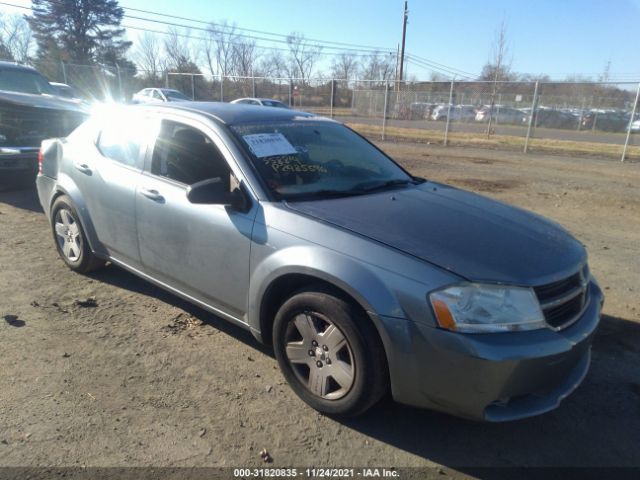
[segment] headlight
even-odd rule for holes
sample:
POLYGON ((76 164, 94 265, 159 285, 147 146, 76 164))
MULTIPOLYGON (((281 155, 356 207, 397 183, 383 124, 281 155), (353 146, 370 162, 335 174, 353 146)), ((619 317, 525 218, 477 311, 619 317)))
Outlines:
POLYGON ((461 284, 431 293, 429 298, 434 310, 439 327, 455 331, 469 333, 480 333, 531 330, 543 328, 547 326, 538 301, 532 289, 528 288, 494 285, 472 284, 461 284))

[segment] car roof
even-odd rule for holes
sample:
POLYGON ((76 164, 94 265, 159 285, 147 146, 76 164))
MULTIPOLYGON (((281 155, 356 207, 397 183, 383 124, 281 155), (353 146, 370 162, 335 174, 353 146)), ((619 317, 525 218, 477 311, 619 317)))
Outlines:
POLYGON ((196 112, 211 116, 226 124, 234 124, 248 122, 287 121, 303 118, 315 118, 326 120, 311 113, 287 109, 268 109, 260 106, 243 104, 234 104, 222 102, 178 102, 151 107, 145 106, 137 106, 137 108, 163 108, 177 110, 182 110, 196 112))
POLYGON ((25 71, 33 72, 37 72, 38 71, 34 68, 29 66, 23 65, 17 63, 6 61, 0 61, 0 68, 3 69, 9 69, 25 71))

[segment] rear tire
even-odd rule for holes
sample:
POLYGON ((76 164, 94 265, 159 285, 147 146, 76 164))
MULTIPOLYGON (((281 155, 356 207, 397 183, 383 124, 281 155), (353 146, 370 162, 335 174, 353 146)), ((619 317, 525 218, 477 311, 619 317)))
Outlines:
POLYGON ((59 255, 69 268, 79 273, 87 273, 104 266, 105 261, 97 257, 91 250, 81 223, 79 219, 80 218, 69 197, 64 195, 57 198, 54 202, 51 212, 51 224, 54 241, 59 255))
POLYGON ((362 413, 379 401, 388 389, 388 370, 383 345, 372 323, 361 310, 351 303, 340 298, 328 289, 318 286, 293 295, 278 310, 273 327, 273 336, 275 355, 285 378, 296 394, 311 407, 324 414, 338 416, 354 416, 362 413))

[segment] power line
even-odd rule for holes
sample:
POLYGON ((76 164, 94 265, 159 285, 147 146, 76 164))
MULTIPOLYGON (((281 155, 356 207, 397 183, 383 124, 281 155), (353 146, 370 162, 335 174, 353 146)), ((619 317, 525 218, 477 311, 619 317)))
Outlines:
POLYGON ((413 57, 414 60, 436 65, 451 71, 458 72, 459 75, 465 76, 469 76, 474 77, 476 74, 469 72, 439 63, 429 59, 424 58, 414 54, 408 54, 409 57, 413 57))
MULTIPOLYGON (((199 27, 160 20, 151 19, 129 15, 124 15, 124 18, 154 23, 183 28, 210 33, 212 29, 199 27)), ((266 38, 253 35, 248 35, 237 33, 232 34, 237 37, 246 38, 252 40, 258 40, 283 44, 289 44, 288 40, 266 38)), ((337 50, 341 52, 345 51, 345 47, 330 46, 332 45, 317 44, 324 49, 337 50)), ((368 49, 350 49, 350 51, 365 52, 370 54, 378 52, 380 50, 368 49)), ((308 45, 309 39, 304 39, 308 45)))
POLYGON ((475 75, 470 75, 462 74, 459 72, 428 62, 417 60, 412 56, 408 56, 407 61, 416 66, 440 72, 445 73, 450 76, 457 77, 464 79, 475 79, 475 75))
MULTIPOLYGON (((289 35, 265 31, 240 27, 233 25, 229 25, 213 22, 209 22, 192 18, 173 15, 163 13, 123 6, 121 4, 122 9, 143 13, 186 21, 233 30, 237 30, 285 38, 289 35)), ((379 47, 368 45, 356 44, 326 40, 322 40, 311 38, 305 38, 305 40, 316 43, 336 45, 353 48, 361 48, 376 51, 388 51, 389 47, 379 47)))
MULTIPOLYGON (((335 50, 339 53, 323 52, 327 55, 334 56, 343 53, 349 53, 359 57, 369 56, 377 53, 384 55, 388 49, 374 46, 305 38, 306 42, 315 42, 325 49, 335 50)), ((270 32, 220 24, 191 18, 122 6, 123 9, 127 10, 197 23, 222 28, 260 33, 260 34, 286 38, 286 35, 270 32)), ((205 28, 148 18, 125 14, 124 17, 129 19, 189 29, 208 33, 215 30, 211 28, 205 28)), ((430 68, 448 73, 452 72, 458 76, 473 76, 457 69, 413 55, 407 54, 422 62, 426 62, 430 68)), ((288 44, 287 40, 261 37, 235 33, 234 35, 243 38, 281 44, 288 44)), ((168 32, 122 24, 124 28, 166 35, 168 32)), ((290 52, 288 49, 271 46, 257 45, 261 48, 276 51, 290 52)), ((205 41, 209 38, 199 37, 172 32, 181 37, 205 41)), ((33 8, 6 2, 0 2, 2 4, 28 10, 33 10, 33 8)))
MULTIPOLYGON (((164 35, 175 35, 183 38, 206 41, 211 39, 205 37, 189 35, 178 32, 169 32, 125 24, 121 24, 122 27, 129 29, 164 35)), ((209 32, 210 30, 206 29, 156 20, 146 19, 133 16, 123 15, 127 18, 139 20, 144 20, 156 23, 159 23, 171 26, 182 27, 191 30, 209 32)), ((279 43, 288 43, 285 41, 276 40, 237 34, 235 35, 255 40, 276 41, 279 43)), ((384 52, 368 51, 363 51, 367 53, 359 53, 347 51, 355 56, 362 57, 367 57, 375 53, 384 54, 384 52)), ((258 45, 261 49, 289 52, 289 48, 281 48, 270 46, 258 45)), ((5 5, 26 10, 32 10, 34 8, 0 1, 0 5, 5 5)), ((347 52, 344 49, 339 49, 336 47, 328 47, 334 49, 339 50, 339 52, 324 52, 325 55, 334 56, 347 52)))
MULTIPOLYGON (((196 26, 133 15, 124 14, 123 17, 128 19, 165 25, 210 33, 225 33, 229 34, 232 32, 226 32, 216 31, 212 26, 245 31, 251 31, 268 35, 277 36, 283 38, 270 38, 233 32, 233 36, 255 40, 284 44, 288 44, 287 35, 280 34, 231 26, 226 26, 210 22, 165 14, 145 10, 122 7, 122 8, 170 18, 175 18, 208 25, 209 28, 198 27, 196 26)), ((306 43, 316 43, 324 49, 337 50, 343 53, 345 50, 370 53, 385 52, 389 49, 379 47, 353 44, 323 40, 316 40, 308 38, 304 38, 306 43)), ((34 8, 1 1, 0 4, 28 10, 32 10, 34 8)), ((60 3, 54 1, 51 3, 60 3)))

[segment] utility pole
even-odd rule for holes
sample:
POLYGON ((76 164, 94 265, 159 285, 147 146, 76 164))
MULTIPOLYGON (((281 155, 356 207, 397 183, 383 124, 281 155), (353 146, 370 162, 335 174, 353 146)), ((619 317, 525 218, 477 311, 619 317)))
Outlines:
POLYGON ((403 25, 402 41, 401 46, 400 59, 399 76, 399 80, 401 83, 403 79, 404 67, 405 45, 406 33, 406 29, 408 17, 408 9, 407 0, 405 0, 404 6, 403 25))
POLYGON ((400 52, 399 54, 400 49, 400 45, 398 42, 396 55, 395 70, 395 79, 398 80, 399 78, 399 62, 400 52))

